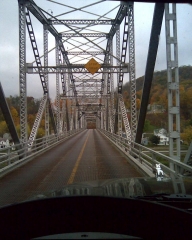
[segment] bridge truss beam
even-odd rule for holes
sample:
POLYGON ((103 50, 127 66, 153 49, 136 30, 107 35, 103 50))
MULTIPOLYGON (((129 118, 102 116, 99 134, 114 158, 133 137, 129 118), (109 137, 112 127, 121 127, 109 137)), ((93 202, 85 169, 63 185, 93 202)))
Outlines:
MULTIPOLYGON (((48 114, 48 105, 50 116, 53 122, 54 131, 58 134, 64 129, 73 129, 83 125, 94 116, 103 128, 114 132, 115 119, 114 100, 114 74, 118 74, 118 79, 125 73, 129 73, 129 66, 126 62, 126 57, 129 27, 128 29, 128 8, 125 2, 121 2, 121 4, 108 12, 104 14, 97 19, 87 19, 78 20, 66 19, 62 20, 57 18, 57 16, 53 16, 39 6, 32 0, 18 0, 20 5, 25 1, 25 5, 24 19, 26 19, 27 26, 35 59, 33 63, 27 64, 23 57, 24 74, 39 74, 43 89, 44 96, 41 105, 46 102, 47 107, 40 107, 38 117, 35 122, 33 128, 33 134, 30 135, 30 143, 33 142, 37 132, 41 119, 43 110, 45 110, 46 131, 46 135, 49 135, 48 114), (43 34, 44 40, 44 67, 41 63, 41 57, 39 54, 30 16, 30 12, 43 26, 44 30, 43 34), (48 78, 49 74, 56 74, 56 107, 50 103, 49 95, 48 78), (87 62, 83 63, 86 60, 94 56, 102 66, 92 77, 89 72, 85 67, 87 62), (120 31, 117 31, 124 19, 125 21, 122 48, 122 53, 120 57, 120 31), (52 34, 55 39, 55 47, 48 51, 48 31, 52 34), (48 54, 55 49, 55 66, 48 66, 48 54), (105 31, 92 29, 93 26, 111 25, 108 33, 105 31), (114 19, 110 19, 105 16, 115 9, 116 15, 114 19), (93 106, 90 112, 89 103, 100 104, 100 108, 93 106), (116 45, 114 47, 114 34, 118 35, 116 45), (61 28, 61 24, 65 30, 60 33, 56 30, 61 28), (117 59, 117 65, 113 65, 113 58, 117 59), (106 48, 101 47, 104 40, 106 44, 106 48), (81 108, 81 104, 86 104, 87 108, 81 108), (66 44, 70 45, 69 50, 66 51, 66 44), (119 51, 115 56, 114 53, 115 48, 119 51), (78 41, 76 37, 80 37, 84 39, 78 41), (62 87, 62 98, 60 91, 60 84, 62 87), (53 25, 60 25, 56 29, 53 25), (56 125, 54 119, 54 114, 56 117, 56 125), (37 66, 32 66, 34 62, 37 66), (86 114, 81 114, 83 110, 86 114), (72 57, 68 57, 70 54, 72 57)), ((94 4, 93 5, 102 3, 102 1, 94 4)), ((133 20, 133 15, 129 18, 133 20)), ((25 94, 25 104, 26 102, 26 92, 25 94)), ((120 112, 122 107, 119 106, 120 112)), ((24 119, 26 123, 26 115, 24 119)))
POLYGON ((150 92, 153 76, 156 59, 159 41, 159 37, 161 29, 163 19, 164 9, 164 3, 156 3, 155 5, 153 18, 149 46, 147 59, 145 73, 143 88, 140 110, 137 126, 136 138, 135 139, 136 143, 141 143, 141 141, 144 125, 149 99, 150 92))
MULTIPOLYGON (((48 31, 47 26, 45 23, 43 26, 43 35, 44 39, 43 37, 44 43, 44 66, 48 66, 48 31)), ((48 100, 49 96, 47 93, 47 98, 45 110, 45 136, 49 136, 49 104, 48 100)), ((48 73, 46 72, 45 71, 44 76, 48 92, 49 94, 49 88, 48 73)))
POLYGON ((105 20, 97 19, 98 20, 92 19, 71 19, 65 20, 67 19, 62 19, 59 21, 54 19, 50 19, 49 22, 50 24, 55 25, 60 25, 65 24, 70 25, 68 24, 75 25, 91 25, 89 24, 94 25, 112 25, 114 22, 114 20, 110 20, 104 19, 105 20))
MULTIPOLYGON (((54 73, 61 73, 65 68, 67 73, 72 73, 70 72, 77 73, 85 73, 89 74, 89 72, 85 67, 84 65, 71 64, 70 66, 65 65, 51 66, 46 67, 44 66, 41 67, 31 66, 31 64, 28 64, 27 69, 28 70, 27 73, 30 74, 38 74, 39 72, 39 68, 44 74, 44 72, 48 72, 49 74, 54 73)), ((111 69, 111 73, 129 73, 129 65, 127 64, 125 64, 121 66, 111 66, 106 64, 104 65, 102 64, 100 69, 96 72, 99 73, 107 73, 110 71, 107 69, 111 69)), ((72 84, 73 82, 73 77, 72 79, 72 84)))
POLYGON ((19 2, 19 70, 20 98, 20 136, 22 144, 27 142, 27 94, 26 75, 25 65, 26 61, 26 14, 25 10, 26 8, 26 4, 22 2, 19 2))

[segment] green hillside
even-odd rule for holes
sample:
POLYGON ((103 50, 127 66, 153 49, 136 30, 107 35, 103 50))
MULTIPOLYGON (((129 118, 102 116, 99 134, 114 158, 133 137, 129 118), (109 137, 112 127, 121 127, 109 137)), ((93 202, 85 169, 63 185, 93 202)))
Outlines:
MULTIPOLYGON (((152 85, 151 89, 150 94, 149 102, 150 106, 161 106, 164 111, 163 113, 159 111, 155 112, 149 111, 146 117, 146 122, 147 122, 145 131, 149 132, 156 128, 164 127, 164 128, 168 129, 168 119, 167 108, 168 104, 167 99, 167 73, 166 69, 161 71, 158 71, 154 73, 152 85)), ((179 68, 180 93, 180 107, 181 125, 181 129, 182 137, 187 139, 186 142, 192 141, 192 66, 183 66, 179 68), (190 135, 187 137, 183 135, 190 135)), ((136 79, 137 109, 139 112, 142 95, 144 76, 143 76, 136 79)), ((123 84, 123 94, 125 105, 129 110, 130 107, 130 102, 129 93, 130 87, 129 83, 123 84)))
MULTIPOLYGON (((190 87, 192 87, 192 66, 181 66, 183 67, 179 67, 179 78, 180 82, 186 89, 190 87)), ((161 85, 162 88, 166 88, 167 84, 167 71, 165 70, 161 70, 163 71, 157 71, 154 73, 152 87, 156 86, 157 85, 161 85)), ((140 91, 143 87, 144 76, 142 76, 136 79, 136 91, 140 91)), ((123 91, 125 91, 129 89, 129 82, 123 85, 123 91)))

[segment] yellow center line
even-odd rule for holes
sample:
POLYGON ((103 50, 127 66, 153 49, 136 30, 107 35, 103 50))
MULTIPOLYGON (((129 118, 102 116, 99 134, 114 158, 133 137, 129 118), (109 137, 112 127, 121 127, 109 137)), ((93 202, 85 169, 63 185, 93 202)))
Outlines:
POLYGON ((83 146, 79 155, 76 162, 71 174, 67 183, 68 184, 72 184, 74 180, 78 167, 83 154, 85 148, 88 140, 89 134, 88 132, 88 135, 83 146))

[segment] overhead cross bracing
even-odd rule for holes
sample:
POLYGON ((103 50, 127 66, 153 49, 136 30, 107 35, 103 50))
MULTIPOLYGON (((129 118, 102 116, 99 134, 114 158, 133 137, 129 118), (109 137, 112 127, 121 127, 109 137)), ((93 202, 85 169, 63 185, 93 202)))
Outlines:
MULTIPOLYGON (((43 112, 46 111, 46 119, 49 119, 47 107, 51 90, 49 86, 55 80, 56 94, 55 103, 49 107, 52 116, 54 128, 58 135, 62 133, 64 125, 68 124, 69 129, 84 127, 79 121, 80 117, 94 118, 100 128, 109 130, 114 132, 116 106, 115 105, 115 87, 117 87, 119 95, 121 94, 124 74, 129 72, 129 67, 128 58, 126 54, 128 50, 128 19, 130 8, 133 9, 133 3, 128 4, 122 1, 113 1, 109 2, 102 0, 97 1, 93 0, 86 5, 81 1, 72 2, 56 0, 44 0, 44 5, 36 0, 18 0, 20 15, 20 22, 24 25, 20 25, 20 53, 22 65, 20 65, 20 71, 23 71, 23 62, 25 62, 25 72, 20 77, 20 86, 25 87, 26 82, 24 77, 28 74, 35 78, 39 74, 43 89, 44 96, 42 101, 44 102, 34 123, 33 131, 30 135, 30 147, 32 146, 36 136, 43 112), (28 40, 23 38, 25 34, 29 34, 31 45, 35 59, 27 60, 26 48, 23 42, 28 40), (42 47, 36 39, 35 26, 38 19, 38 24, 43 26, 42 38, 43 40, 43 54, 40 50, 42 47), (116 37, 119 33, 119 28, 123 34, 122 40, 116 37), (95 71, 95 63, 98 67, 95 71), (48 10, 46 6, 51 6, 48 10), (115 49, 119 49, 119 54, 115 49)), ((23 140, 28 138, 26 128, 26 114, 22 115, 21 129, 23 140)), ((21 95, 22 101, 21 112, 25 114, 26 108, 25 101, 26 95, 21 95)), ((123 121, 125 120, 124 125, 127 125, 128 117, 124 116, 123 121)), ((47 125, 46 134, 49 135, 49 125, 47 125)))

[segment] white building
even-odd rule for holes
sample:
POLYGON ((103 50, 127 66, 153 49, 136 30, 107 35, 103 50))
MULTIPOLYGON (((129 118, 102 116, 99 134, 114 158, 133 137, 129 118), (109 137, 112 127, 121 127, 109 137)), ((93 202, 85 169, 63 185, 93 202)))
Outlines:
POLYGON ((0 148, 5 148, 11 145, 9 145, 9 141, 7 138, 6 142, 3 138, 0 138, 0 148))
POLYGON ((166 130, 162 128, 163 129, 155 129, 154 131, 154 135, 158 136, 159 138, 160 136, 160 141, 158 145, 169 145, 169 137, 167 137, 167 131, 166 130))

